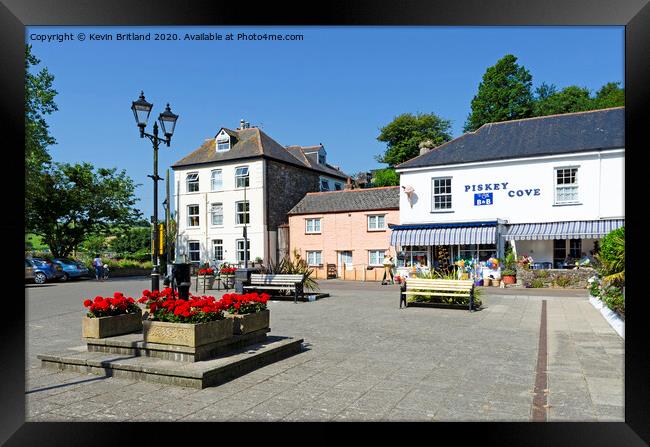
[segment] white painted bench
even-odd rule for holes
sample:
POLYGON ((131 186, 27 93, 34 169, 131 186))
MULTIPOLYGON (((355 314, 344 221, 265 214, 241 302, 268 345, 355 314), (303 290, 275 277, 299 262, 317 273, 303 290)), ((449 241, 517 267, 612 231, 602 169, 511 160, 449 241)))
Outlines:
POLYGON ((400 309, 403 302, 406 308, 408 305, 406 299, 408 295, 433 296, 464 296, 469 297, 469 310, 473 312, 474 308, 473 296, 474 292, 474 282, 471 280, 457 280, 435 279, 407 278, 404 283, 400 291, 400 309))
POLYGON ((300 274, 251 274, 250 284, 243 286, 244 290, 250 289, 257 290, 289 290, 294 292, 294 302, 297 302, 298 295, 300 294, 302 299, 304 299, 304 292, 303 287, 304 279, 304 275, 300 274))

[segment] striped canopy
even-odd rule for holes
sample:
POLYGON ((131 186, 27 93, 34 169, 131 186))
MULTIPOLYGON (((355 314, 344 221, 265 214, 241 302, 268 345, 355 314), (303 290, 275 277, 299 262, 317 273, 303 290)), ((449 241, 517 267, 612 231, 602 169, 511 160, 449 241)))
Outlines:
POLYGON ((566 239, 601 238, 613 230, 624 226, 624 219, 613 219, 611 220, 581 221, 517 224, 509 225, 506 233, 502 235, 506 240, 541 240, 566 239))
POLYGON ((494 244, 496 241, 496 226, 465 226, 463 227, 425 228, 405 229, 393 229, 391 235, 391 246, 397 246, 426 245, 446 245, 469 244, 494 244))

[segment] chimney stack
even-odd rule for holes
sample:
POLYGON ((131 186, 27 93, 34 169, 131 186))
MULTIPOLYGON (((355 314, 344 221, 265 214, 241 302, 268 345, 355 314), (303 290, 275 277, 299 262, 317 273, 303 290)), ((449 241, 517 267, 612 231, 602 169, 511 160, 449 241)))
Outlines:
POLYGON ((240 121, 240 130, 246 128, 244 127, 245 125, 245 121, 246 120, 242 119, 240 121))
POLYGON ((422 141, 419 145, 419 150, 420 148, 419 154, 421 155, 426 153, 435 148, 435 147, 434 143, 430 140, 429 139, 422 141))

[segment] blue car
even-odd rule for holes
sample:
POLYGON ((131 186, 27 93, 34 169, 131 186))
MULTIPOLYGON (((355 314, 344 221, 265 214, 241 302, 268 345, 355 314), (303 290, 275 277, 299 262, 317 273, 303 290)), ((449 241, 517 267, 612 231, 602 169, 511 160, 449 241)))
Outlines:
POLYGON ((28 265, 32 268, 34 282, 38 284, 42 284, 48 281, 59 280, 63 278, 65 274, 62 267, 50 260, 42 258, 31 258, 26 260, 26 269, 28 265))
POLYGON ((75 278, 88 277, 90 272, 88 268, 81 262, 66 258, 56 258, 52 261, 62 267, 63 271, 63 276, 60 281, 66 281, 75 278))

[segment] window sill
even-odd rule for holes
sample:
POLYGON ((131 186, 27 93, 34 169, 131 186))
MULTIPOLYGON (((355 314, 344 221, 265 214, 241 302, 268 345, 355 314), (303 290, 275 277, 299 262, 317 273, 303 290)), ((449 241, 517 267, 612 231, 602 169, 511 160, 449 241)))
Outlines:
POLYGON ((202 192, 200 191, 191 191, 193 192, 186 191, 186 193, 184 194, 189 195, 199 194, 202 192))
POLYGON ((303 234, 308 235, 320 235, 323 233, 321 232, 306 232, 303 234))
POLYGON ((312 264, 308 264, 308 267, 312 267, 323 268, 324 266, 324 264, 318 264, 316 265, 312 264))
POLYGON ((554 203, 553 206, 555 207, 570 206, 583 205, 583 203, 581 202, 573 202, 569 203, 554 203))
POLYGON ((368 232, 385 232, 388 230, 384 228, 385 229, 367 229, 368 232))
POLYGON ((433 210, 429 213, 436 214, 440 214, 453 213, 456 211, 452 210, 433 210))

